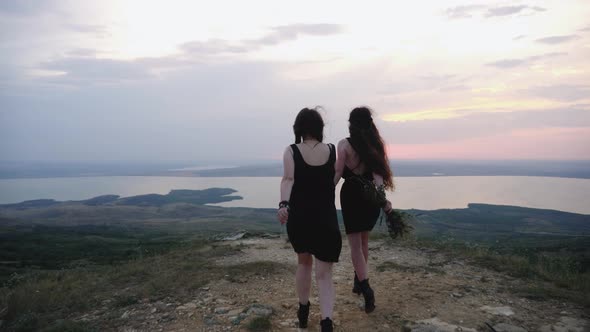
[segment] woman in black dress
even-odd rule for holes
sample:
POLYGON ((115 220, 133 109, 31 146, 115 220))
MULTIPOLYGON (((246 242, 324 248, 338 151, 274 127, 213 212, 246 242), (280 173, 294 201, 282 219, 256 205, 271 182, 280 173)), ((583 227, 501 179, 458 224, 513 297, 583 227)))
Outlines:
POLYGON ((299 300, 298 320, 300 328, 306 328, 309 312, 312 268, 314 256, 316 263, 316 280, 319 291, 321 318, 321 331, 332 331, 332 317, 335 294, 332 279, 332 264, 338 261, 342 245, 335 205, 335 187, 334 183, 336 154, 335 147, 331 144, 322 144, 324 123, 317 110, 305 108, 297 115, 294 126, 295 143, 286 148, 284 155, 284 175, 280 185, 281 201, 279 205, 278 218, 282 223, 287 223, 288 237, 298 257, 298 263, 296 275, 296 287, 299 300))
MULTIPOLYGON (((350 137, 342 140, 338 144, 338 159, 336 165, 336 171, 335 184, 339 181, 341 175, 345 179, 340 196, 342 214, 351 252, 351 257, 355 272, 353 292, 357 294, 363 294, 365 301, 365 312, 370 313, 375 309, 375 302, 374 293, 368 282, 368 237, 380 214, 381 207, 367 200, 363 196, 361 183, 354 177, 361 177, 373 181, 376 186, 381 186, 385 189, 393 190, 393 179, 383 141, 372 119, 371 110, 365 107, 359 107, 352 110, 349 117, 349 129, 350 137)), ((391 208, 391 204, 388 200, 384 209, 387 213, 391 208)))

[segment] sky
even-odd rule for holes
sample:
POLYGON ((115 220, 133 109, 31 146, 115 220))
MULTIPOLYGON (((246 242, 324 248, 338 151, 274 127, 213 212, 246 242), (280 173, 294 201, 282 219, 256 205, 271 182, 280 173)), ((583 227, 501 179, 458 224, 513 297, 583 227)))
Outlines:
POLYGON ((292 123, 300 108, 320 106, 326 124, 325 141, 334 143, 347 136, 348 114, 355 106, 369 106, 392 159, 590 159, 590 0, 507 1, 305 1, 191 1, 103 0, 99 1, 25 0, 4 0, 0 2, 0 160, 95 161, 190 161, 207 162, 280 160, 285 147, 293 142, 292 123))

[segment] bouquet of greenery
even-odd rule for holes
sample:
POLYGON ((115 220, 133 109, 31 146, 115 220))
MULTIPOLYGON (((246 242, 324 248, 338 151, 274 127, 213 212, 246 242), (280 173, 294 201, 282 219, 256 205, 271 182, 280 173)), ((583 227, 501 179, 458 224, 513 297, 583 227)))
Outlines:
POLYGON ((388 229, 389 234, 392 239, 396 239, 398 236, 402 238, 410 233, 413 228, 408 222, 411 220, 411 215, 407 213, 398 211, 400 210, 391 209, 391 210, 385 213, 386 224, 388 229))
POLYGON ((362 195, 364 199, 372 204, 372 205, 380 207, 384 207, 387 201, 386 198, 386 194, 383 185, 377 187, 372 180, 367 178, 360 175, 357 175, 350 178, 350 180, 357 182, 360 186, 362 195))
MULTIPOLYGON (((363 198, 375 206, 382 208, 386 206, 387 202, 385 190, 383 185, 377 186, 371 179, 358 175, 351 178, 352 180, 357 182, 360 185, 363 198)), ((413 228, 413 227, 407 223, 411 220, 411 216, 412 215, 392 209, 385 213, 386 224, 387 224, 389 235, 395 240, 398 236, 403 237, 409 234, 413 228)))

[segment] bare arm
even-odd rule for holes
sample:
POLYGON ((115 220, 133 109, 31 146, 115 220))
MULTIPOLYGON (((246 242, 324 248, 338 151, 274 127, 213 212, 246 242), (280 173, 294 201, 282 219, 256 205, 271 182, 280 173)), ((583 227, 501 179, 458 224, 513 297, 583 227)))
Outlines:
MULTIPOLYGON (((284 172, 280 187, 280 201, 289 201, 291 194, 292 189, 294 182, 294 161, 291 148, 289 146, 285 151, 283 157, 284 172)), ((287 222, 288 216, 288 208, 280 208, 277 215, 280 222, 283 223, 287 222)))
POLYGON ((337 159, 335 165, 335 173, 334 184, 337 185, 343 173, 344 168, 346 159, 347 157, 347 152, 344 145, 344 141, 340 141, 338 144, 337 151, 337 159))
MULTIPOLYGON (((376 173, 373 173, 373 177, 375 185, 378 188, 384 184, 383 177, 380 175, 376 173)), ((386 203, 383 209, 385 212, 389 212, 392 208, 392 206, 391 201, 387 200, 386 199, 386 203)))
POLYGON ((284 153, 283 159, 284 171, 283 177, 281 181, 281 185, 280 190, 281 201, 289 201, 294 180, 294 161, 292 153, 291 148, 287 148, 284 153))

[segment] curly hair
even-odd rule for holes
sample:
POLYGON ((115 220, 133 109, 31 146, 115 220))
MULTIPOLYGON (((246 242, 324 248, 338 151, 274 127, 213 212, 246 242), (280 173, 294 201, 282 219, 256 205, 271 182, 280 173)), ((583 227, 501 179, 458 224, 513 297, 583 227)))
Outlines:
POLYGON ((379 132, 372 119, 372 111, 367 107, 357 107, 352 110, 349 117, 349 123, 350 143, 367 169, 383 177, 384 185, 386 189, 394 190, 393 175, 390 166, 384 142, 379 132))

